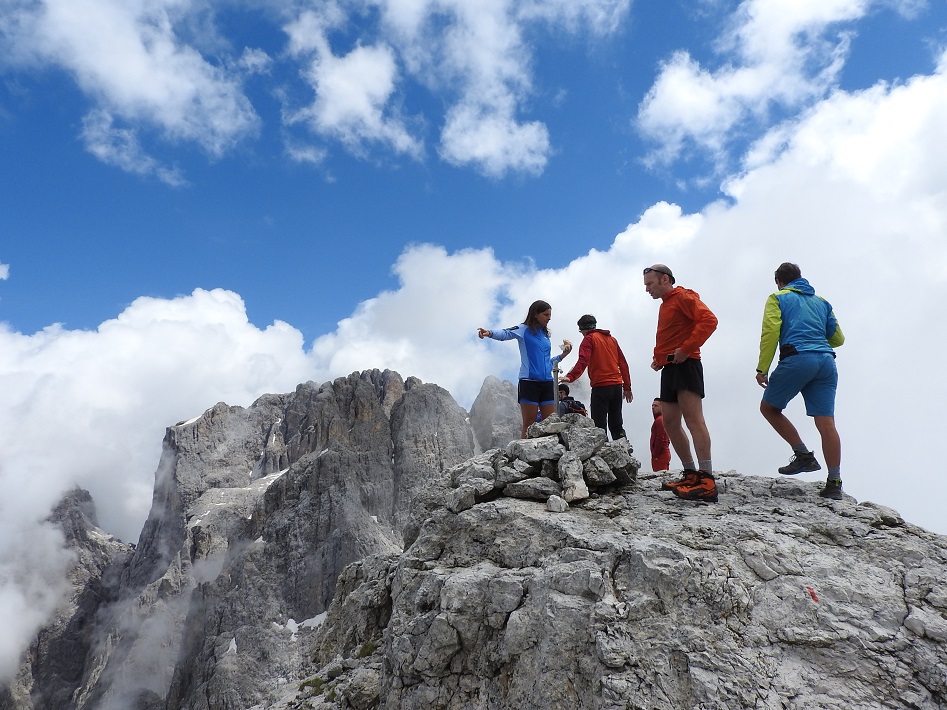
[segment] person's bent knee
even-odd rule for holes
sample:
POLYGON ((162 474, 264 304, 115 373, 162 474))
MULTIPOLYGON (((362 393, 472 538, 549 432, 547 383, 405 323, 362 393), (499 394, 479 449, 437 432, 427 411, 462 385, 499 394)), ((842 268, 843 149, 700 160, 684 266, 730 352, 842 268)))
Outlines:
POLYGON ((836 427, 834 416, 828 415, 814 415, 813 417, 815 425, 818 430, 834 430, 836 427))

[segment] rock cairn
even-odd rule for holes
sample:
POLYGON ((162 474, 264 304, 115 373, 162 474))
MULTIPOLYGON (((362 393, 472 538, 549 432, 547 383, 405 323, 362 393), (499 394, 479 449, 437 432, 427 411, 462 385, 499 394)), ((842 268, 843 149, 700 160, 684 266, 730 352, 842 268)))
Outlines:
POLYGON ((580 414, 553 415, 528 427, 526 439, 515 439, 502 449, 492 449, 448 470, 449 484, 445 505, 451 511, 457 513, 501 496, 546 502, 547 510, 564 513, 572 502, 583 500, 604 489, 633 483, 641 464, 632 454, 633 449, 626 439, 608 442, 605 430, 596 427, 591 419, 580 414))

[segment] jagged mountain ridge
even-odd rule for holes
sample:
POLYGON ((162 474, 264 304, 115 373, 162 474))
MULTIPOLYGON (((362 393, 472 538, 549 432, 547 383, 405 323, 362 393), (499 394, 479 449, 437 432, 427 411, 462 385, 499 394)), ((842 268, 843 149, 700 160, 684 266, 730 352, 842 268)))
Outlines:
MULTIPOLYGON (((298 660, 274 625, 285 628, 290 618, 304 620, 324 611, 333 596, 336 576, 349 563, 373 552, 401 550, 400 519, 405 518, 417 477, 438 472, 475 452, 468 416, 441 387, 376 369, 322 384, 305 383, 289 394, 263 396, 247 409, 219 403, 194 420, 168 427, 156 476, 152 508, 135 550, 122 549, 125 558, 110 554, 117 567, 97 609, 95 642, 82 649, 79 677, 56 688, 37 684, 36 662, 26 662, 18 680, 0 692, 0 708, 86 708, 100 710, 195 706, 194 694, 212 698, 207 707, 246 707, 243 696, 259 697, 269 678, 291 675, 298 660), (251 662, 244 653, 237 664, 208 661, 225 652, 238 630, 257 654, 251 662), (199 630, 211 628, 215 639, 229 635, 222 651, 199 630), (223 679, 232 672, 234 688, 223 679), (206 678, 195 677, 210 665, 206 678)), ((68 634, 57 639, 60 647, 76 649, 75 639, 68 634)), ((96 554, 109 555, 107 548, 90 545, 96 554)))
MULTIPOLYGON (((625 479, 554 513, 542 501, 505 498, 505 486, 544 479, 538 498, 565 491, 565 480, 554 481, 566 448, 530 463, 496 446, 518 434, 518 421, 504 438, 516 400, 509 385, 489 377, 468 418, 445 390, 392 372, 368 371, 320 385, 307 383, 288 395, 266 395, 247 409, 217 405, 196 420, 169 428, 156 478, 154 505, 136 549, 98 547, 99 535, 73 536, 74 544, 96 549, 109 561, 109 574, 84 573, 104 592, 79 672, 50 674, 51 646, 70 647, 73 636, 50 629, 13 686, 0 695, 0 708, 118 709, 415 708, 942 707, 947 697, 947 557, 944 539, 904 523, 896 513, 876 505, 819 500, 813 484, 727 474, 721 477, 721 504, 691 505, 658 492, 655 478, 625 479), (490 441, 480 455, 473 433, 490 441)), ((588 470, 602 441, 569 460, 588 470)), ((587 440, 574 421, 548 436, 587 440)))

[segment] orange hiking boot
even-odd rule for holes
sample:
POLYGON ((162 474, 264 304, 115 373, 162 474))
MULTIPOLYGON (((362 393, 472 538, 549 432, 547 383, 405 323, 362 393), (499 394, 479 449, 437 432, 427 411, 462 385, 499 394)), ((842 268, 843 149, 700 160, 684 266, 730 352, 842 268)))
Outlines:
POLYGON ((692 485, 698 481, 700 477, 698 471, 691 469, 685 469, 682 471, 683 477, 679 480, 667 482, 663 482, 661 486, 661 490, 666 490, 673 491, 679 487, 692 485))
POLYGON ((718 496, 717 489, 714 477, 710 473, 702 471, 697 471, 699 478, 694 484, 676 487, 673 491, 679 498, 690 500, 710 502, 718 502, 718 496))

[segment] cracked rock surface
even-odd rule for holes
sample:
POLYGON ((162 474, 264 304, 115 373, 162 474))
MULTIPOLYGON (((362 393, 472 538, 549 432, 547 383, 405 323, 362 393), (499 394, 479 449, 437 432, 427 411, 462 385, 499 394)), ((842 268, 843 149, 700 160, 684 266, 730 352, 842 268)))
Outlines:
POLYGON ((819 484, 717 471, 718 504, 685 501, 660 490, 661 476, 641 473, 628 441, 611 441, 585 417, 571 414, 534 424, 523 441, 502 412, 518 414, 513 386, 487 379, 477 412, 466 413, 442 387, 376 369, 262 398, 248 408, 217 404, 198 418, 169 427, 156 477, 153 508, 136 547, 113 540, 96 528, 91 498, 76 490, 53 515, 75 557, 70 596, 24 657, 18 678, 0 692, 0 710, 354 710, 819 709, 947 708, 947 539, 909 524, 892 510, 866 501, 821 499, 819 484))
MULTIPOLYGON (((688 503, 660 490, 660 477, 641 474, 635 483, 572 504, 562 513, 531 500, 497 497, 456 513, 442 508, 426 520, 412 546, 399 556, 374 560, 373 598, 386 609, 384 626, 361 628, 379 646, 372 659, 379 678, 376 708, 485 708, 942 708, 947 706, 947 540, 904 522, 895 511, 870 503, 826 501, 817 495, 819 484, 731 474, 718 474, 719 504, 688 503)), ((335 629, 351 627, 370 605, 331 609, 323 633, 332 638, 335 629)), ((310 708, 346 707, 342 692, 331 702, 313 695, 310 708)), ((343 657, 353 656, 344 643, 332 649, 343 657)))

